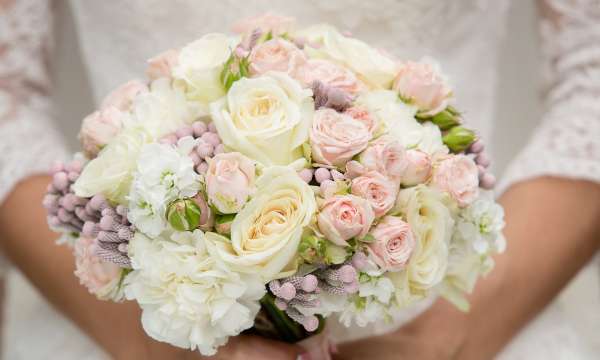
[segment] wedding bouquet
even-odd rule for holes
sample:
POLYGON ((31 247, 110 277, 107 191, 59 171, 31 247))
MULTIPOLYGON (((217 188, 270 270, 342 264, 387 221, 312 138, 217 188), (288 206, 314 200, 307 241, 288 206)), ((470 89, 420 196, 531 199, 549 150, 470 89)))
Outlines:
POLYGON ((326 318, 333 315, 346 326, 391 320, 420 301, 442 295, 464 310, 469 309, 464 294, 471 292, 478 277, 493 268, 492 255, 503 251, 503 211, 487 190, 493 187, 494 177, 486 171, 489 161, 474 131, 465 127, 461 114, 452 104, 452 92, 445 77, 431 60, 401 61, 326 24, 296 30, 293 19, 268 14, 236 24, 237 35, 208 34, 178 50, 170 50, 150 60, 145 81, 129 81, 107 96, 98 110, 84 119, 80 134, 83 150, 70 163, 57 165, 45 201, 50 227, 65 234, 61 239, 73 248, 78 278, 98 299, 135 300, 143 311, 141 321, 146 332, 155 339, 211 355, 231 337, 249 331, 294 343, 320 331, 326 318))

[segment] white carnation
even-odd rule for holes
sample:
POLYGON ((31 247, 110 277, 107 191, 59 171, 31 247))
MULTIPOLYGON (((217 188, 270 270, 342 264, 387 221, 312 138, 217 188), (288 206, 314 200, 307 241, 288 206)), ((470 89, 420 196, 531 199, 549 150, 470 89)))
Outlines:
POLYGON ((142 324, 146 332, 153 338, 182 348, 199 349, 201 354, 207 356, 214 355, 218 347, 225 344, 229 336, 234 336, 253 326, 255 316, 260 308, 259 301, 266 291, 263 284, 255 275, 245 275, 230 271, 224 264, 218 262, 207 252, 203 234, 199 229, 192 232, 174 233, 170 239, 162 238, 152 240, 138 232, 130 244, 133 272, 127 276, 125 293, 128 299, 137 301, 142 309, 142 324))

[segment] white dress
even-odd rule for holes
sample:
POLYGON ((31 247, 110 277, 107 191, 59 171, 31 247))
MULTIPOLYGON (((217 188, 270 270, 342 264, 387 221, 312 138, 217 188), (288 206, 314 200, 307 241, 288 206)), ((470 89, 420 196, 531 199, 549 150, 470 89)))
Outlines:
MULTIPOLYGON (((269 10, 296 17, 301 25, 329 22, 401 57, 416 59, 428 54, 440 61, 456 90, 457 102, 468 115, 470 124, 478 129, 483 138, 489 138, 493 123, 497 57, 508 0, 374 0, 306 0, 302 1, 232 0, 205 1, 183 0, 114 0, 110 1, 72 1, 84 61, 88 69, 96 102, 119 84, 142 75, 145 60, 165 49, 181 46, 207 32, 224 31, 237 19, 269 10)), ((501 190, 518 181, 547 174, 600 181, 600 81, 600 2, 596 0, 546 0, 544 4, 553 9, 557 18, 543 20, 541 24, 547 87, 544 121, 529 144, 508 170, 508 176, 501 182, 501 190)), ((49 85, 43 56, 51 43, 51 4, 46 0, 0 0, 0 202, 18 180, 47 168, 54 159, 64 156, 63 144, 53 129, 47 95, 49 85)), ((4 359, 58 358, 63 359, 98 359, 106 356, 67 320, 40 300, 28 309, 14 304, 7 310, 8 322, 5 328, 4 359)), ((583 337, 572 328, 557 304, 553 304, 518 336, 500 355, 500 359, 584 359, 594 358, 583 337)), ((340 339, 385 331, 384 327, 374 326, 366 330, 353 329, 336 333, 340 339)), ((591 312, 600 313, 600 304, 591 312)), ((29 296, 40 297, 32 292, 29 296)))

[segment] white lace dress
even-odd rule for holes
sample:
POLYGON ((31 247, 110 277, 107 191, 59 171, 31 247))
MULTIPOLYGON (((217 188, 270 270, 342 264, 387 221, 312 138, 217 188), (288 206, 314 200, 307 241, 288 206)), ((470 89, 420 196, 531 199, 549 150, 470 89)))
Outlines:
MULTIPOLYGON (((391 50, 400 56, 416 59, 428 54, 440 60, 446 73, 451 74, 458 102, 469 116, 469 122, 480 131, 483 138, 489 138, 493 123, 498 45, 503 31, 507 0, 471 0, 451 1, 429 0, 331 0, 279 1, 257 0, 234 1, 154 0, 72 1, 82 48, 82 55, 88 68, 97 103, 112 87, 141 74, 146 59, 165 49, 180 46, 206 32, 227 30, 226 26, 240 18, 269 10, 297 17, 300 23, 330 22, 373 44, 391 50)), ((514 182, 546 174, 600 181, 600 78, 600 0, 545 0, 545 5, 553 10, 555 17, 541 22, 547 85, 545 119, 532 140, 508 170, 508 175, 501 184, 502 190, 514 182)), ((50 44, 51 8, 48 0, 0 0, 0 202, 19 179, 48 168, 52 160, 63 156, 63 147, 50 122, 51 115, 47 98, 48 82, 44 56, 50 44)), ((104 357, 102 352, 69 322, 40 300, 27 308, 16 305, 8 309, 9 319, 5 334, 4 359, 58 358, 63 359, 95 359, 104 357)), ((581 338, 586 338, 572 329, 557 304, 553 304, 515 339, 499 357, 505 359, 593 359, 581 338)), ((385 327, 375 326, 365 330, 338 331, 338 338, 348 338, 385 331, 385 327)))

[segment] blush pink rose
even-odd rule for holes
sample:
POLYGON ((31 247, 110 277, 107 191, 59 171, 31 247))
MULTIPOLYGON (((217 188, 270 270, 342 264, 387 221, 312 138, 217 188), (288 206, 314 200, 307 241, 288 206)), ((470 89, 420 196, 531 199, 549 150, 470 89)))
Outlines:
POLYGON ((411 149, 406 152, 407 167, 402 177, 402 184, 406 186, 414 186, 427 181, 431 175, 432 163, 430 155, 422 151, 415 149, 411 149))
POLYGON ((163 77, 172 78, 172 69, 177 65, 179 52, 173 49, 170 49, 152 58, 147 61, 148 66, 146 70, 146 75, 152 80, 154 80, 163 77))
POLYGON ((407 62, 402 64, 393 84, 393 89, 397 91, 402 97, 414 103, 424 115, 433 115, 445 109, 451 95, 451 91, 445 80, 441 75, 435 65, 429 63, 419 62, 407 62))
POLYGON ((140 93, 147 92, 149 87, 144 83, 138 80, 132 80, 124 84, 123 84, 113 91, 103 100, 100 108, 105 109, 110 107, 114 107, 121 111, 129 111, 136 96, 140 93))
POLYGON ((432 185, 437 188, 448 193, 458 204, 461 208, 469 205, 478 197, 479 189, 478 168, 474 161, 470 158, 464 155, 446 155, 434 168, 431 180, 432 185))
POLYGON ((264 14, 244 19, 234 24, 232 28, 233 32, 240 34, 250 33, 256 29, 258 29, 263 33, 271 32, 273 36, 278 36, 293 30, 296 22, 295 18, 283 16, 268 12, 264 14))
POLYGON ((379 124, 376 118, 366 108, 359 106, 352 106, 345 110, 344 113, 350 116, 356 120, 362 122, 369 130, 372 136, 378 130, 379 124))
POLYGON ((367 146, 371 138, 371 134, 365 125, 349 116, 328 108, 324 108, 316 111, 313 118, 313 122, 309 137, 312 151, 312 156, 315 161, 322 164, 337 166, 342 166, 355 155, 364 150, 367 146))
POLYGON ((327 239, 339 246, 347 246, 347 240, 356 237, 362 238, 368 233, 375 216, 370 204, 364 199, 353 195, 339 195, 328 198, 322 205, 317 220, 319 229, 327 239))
POLYGON ((209 165, 207 172, 205 176, 207 195, 210 203, 220 212, 224 214, 230 214, 239 212, 248 199, 254 188, 255 175, 255 164, 252 160, 237 152, 218 154, 208 161, 209 165))
POLYGON ((416 244, 415 237, 408 223, 404 222, 401 218, 393 216, 386 216, 382 221, 377 224, 370 234, 374 237, 374 241, 368 244, 369 252, 375 262, 382 270, 395 272, 404 269, 409 261, 416 244))
POLYGON ((399 190, 399 184, 376 171, 370 171, 361 176, 354 178, 351 183, 351 193, 367 200, 371 205, 374 211, 376 217, 380 217, 384 215, 394 206, 399 190))
POLYGON ((275 71, 284 72, 291 75, 297 72, 299 68, 305 64, 306 60, 305 54, 294 44, 286 40, 279 38, 275 38, 255 46, 252 50, 249 56, 250 66, 250 71, 252 75, 260 75, 270 71, 275 71))
POLYGON ((95 255, 95 249, 96 245, 94 239, 81 236, 75 243, 74 248, 74 252, 76 263, 75 275, 79 278, 81 284, 85 286, 89 292, 101 298, 109 296, 117 287, 119 283, 121 275, 121 268, 117 265, 113 263, 103 261, 95 255))
POLYGON ((391 178, 399 180, 407 168, 408 162, 406 158, 406 152, 403 146, 397 141, 386 137, 382 137, 367 147, 359 156, 359 161, 367 171, 376 171, 391 178))
POLYGON ((352 71, 327 60, 319 59, 310 59, 297 71, 295 78, 306 87, 311 87, 314 81, 318 80, 329 86, 339 89, 351 95, 355 95, 365 89, 365 85, 360 82, 352 71))
POLYGON ((109 107, 105 109, 97 111, 84 118, 79 134, 79 139, 82 144, 84 152, 90 159, 96 157, 100 150, 110 142, 121 130, 123 121, 123 112, 114 107, 109 107))

